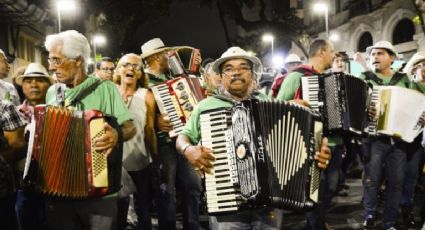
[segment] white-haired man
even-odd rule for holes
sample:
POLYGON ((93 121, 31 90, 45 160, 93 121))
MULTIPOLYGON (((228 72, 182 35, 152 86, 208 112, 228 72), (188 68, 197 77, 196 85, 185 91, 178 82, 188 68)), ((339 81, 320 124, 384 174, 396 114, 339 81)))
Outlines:
MULTIPOLYGON (((201 137, 200 130, 200 116, 201 112, 211 109, 218 108, 228 108, 233 106, 232 101, 242 101, 252 98, 256 98, 262 100, 267 100, 267 96, 263 94, 256 92, 257 76, 262 67, 262 65, 259 59, 249 54, 244 50, 238 47, 231 47, 217 60, 213 63, 213 71, 220 73, 222 85, 220 89, 219 96, 212 96, 205 99, 197 105, 192 113, 190 118, 183 131, 177 138, 177 150, 186 157, 193 167, 197 168, 201 171, 210 172, 213 167, 212 163, 215 159, 214 155, 211 149, 199 145, 201 137), (229 99, 222 99, 224 97, 229 99)), ((217 216, 210 219, 212 229, 280 229, 280 215, 274 215, 271 207, 259 210, 253 210, 242 212, 232 215, 217 216)), ((327 141, 323 141, 322 151, 318 154, 317 158, 320 167, 326 168, 330 153, 327 145, 327 141)))
MULTIPOLYGON (((49 70, 55 74, 58 82, 66 85, 63 95, 57 90, 56 84, 49 88, 46 98, 46 103, 52 105, 57 105, 63 102, 58 102, 57 98, 64 96, 64 105, 73 107, 79 110, 85 110, 94 109, 110 115, 114 116, 120 126, 119 131, 108 124, 105 124, 105 133, 101 136, 94 140, 94 148, 98 151, 104 151, 105 154, 111 154, 112 150, 119 145, 118 141, 118 132, 122 132, 123 140, 128 140, 134 136, 136 131, 129 112, 120 95, 116 86, 110 81, 102 81, 99 79, 87 76, 88 61, 90 53, 90 47, 86 38, 81 34, 76 31, 71 30, 47 36, 45 46, 49 53, 48 59, 49 63, 49 70)), ((46 198, 47 206, 46 212, 49 229, 97 229, 116 229, 117 203, 117 194, 113 193, 99 198, 83 199, 76 200, 53 197, 46 198)))
POLYGON ((4 52, 0 48, 0 99, 2 100, 11 101, 14 105, 18 106, 20 104, 20 100, 19 95, 15 87, 10 83, 5 81, 5 80, 8 76, 10 68, 7 58, 4 52))

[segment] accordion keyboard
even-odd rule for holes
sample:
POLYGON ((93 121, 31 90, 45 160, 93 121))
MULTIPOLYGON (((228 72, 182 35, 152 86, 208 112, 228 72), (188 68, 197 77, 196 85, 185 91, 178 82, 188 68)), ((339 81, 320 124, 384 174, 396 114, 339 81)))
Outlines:
POLYGON ((173 130, 169 132, 170 137, 175 137, 183 130, 184 124, 181 119, 183 115, 179 109, 180 107, 178 102, 176 98, 172 95, 170 95, 168 85, 166 84, 160 84, 151 88, 161 114, 167 114, 173 126, 173 130))
POLYGON ((104 126, 104 118, 95 118, 90 123, 90 135, 91 143, 92 147, 91 152, 92 170, 93 184, 94 187, 107 187, 108 185, 107 159, 107 157, 105 153, 101 151, 94 150, 93 145, 94 145, 93 140, 99 137, 105 133, 104 126))
POLYGON ((302 90, 303 100, 305 100, 309 102, 311 108, 316 111, 319 111, 319 107, 324 103, 319 103, 319 88, 320 90, 318 76, 310 76, 308 77, 303 77, 301 78, 302 84, 302 90))
MULTIPOLYGON (((372 90, 370 102, 373 103, 371 102, 375 103, 375 106, 379 106, 380 94, 380 90, 379 89, 375 89, 373 90, 372 90)), ((377 123, 377 119, 373 119, 375 120, 369 121, 368 130, 369 135, 376 135, 378 122, 377 123)))
POLYGON ((202 145, 213 150, 215 158, 214 167, 212 174, 205 174, 206 191, 208 210, 209 213, 218 213, 238 210, 240 199, 238 187, 238 181, 236 165, 236 160, 233 151, 232 136, 231 131, 227 128, 231 119, 230 110, 227 114, 221 111, 216 112, 206 113, 201 114, 200 119, 201 127, 202 145))

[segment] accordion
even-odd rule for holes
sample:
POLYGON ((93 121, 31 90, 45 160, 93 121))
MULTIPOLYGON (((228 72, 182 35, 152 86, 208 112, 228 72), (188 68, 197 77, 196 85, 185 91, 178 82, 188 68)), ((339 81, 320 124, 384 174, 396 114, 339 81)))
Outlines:
POLYGON ((118 157, 116 152, 111 153, 108 157, 102 152, 97 151, 92 148, 94 144, 93 140, 105 133, 104 128, 105 116, 100 112, 95 110, 77 111, 66 109, 61 107, 45 106, 35 106, 33 120, 31 124, 29 145, 24 173, 24 183, 32 186, 38 191, 44 194, 54 196, 66 198, 84 198, 101 196, 118 190, 120 186, 122 148, 118 146, 118 157))
MULTIPOLYGON (((197 57, 200 57, 200 50, 192 47, 186 46, 180 46, 182 47, 177 47, 175 48, 176 56, 178 57, 177 59, 182 67, 184 72, 188 74, 195 74, 199 73, 200 65, 200 63, 197 63, 196 60, 197 57)), ((169 52, 169 56, 172 55, 173 51, 169 52)), ((170 61, 170 68, 172 64, 170 61)))
POLYGON ((341 73, 331 73, 331 74, 311 76, 306 76, 301 78, 302 96, 304 100, 308 101, 313 109, 319 112, 322 116, 324 127, 324 131, 329 133, 342 132, 347 133, 362 134, 364 126, 367 122, 367 117, 365 112, 367 108, 368 86, 366 82, 354 76, 341 73))
POLYGON ((377 109, 377 119, 370 121, 366 131, 371 135, 384 135, 397 137, 402 139, 402 140, 410 143, 422 132, 423 128, 418 123, 420 117, 425 110, 425 96, 422 94, 414 90, 395 86, 374 86, 372 92, 370 102, 374 102, 377 109))
POLYGON ((193 77, 183 76, 168 81, 164 83, 151 87, 152 91, 161 114, 168 116, 173 126, 173 130, 169 132, 169 137, 175 137, 182 131, 187 119, 188 119, 196 104, 205 97, 199 78, 193 77))
POLYGON ((300 106, 281 102, 259 101, 253 99, 236 104, 231 108, 214 109, 202 112, 200 116, 201 136, 201 144, 213 150, 215 160, 212 174, 205 174, 205 183, 208 212, 212 215, 225 214, 241 210, 268 206, 282 208, 299 209, 310 208, 318 201, 320 174, 320 170, 314 162, 314 153, 318 146, 322 131, 322 123, 317 116, 308 109, 300 106))

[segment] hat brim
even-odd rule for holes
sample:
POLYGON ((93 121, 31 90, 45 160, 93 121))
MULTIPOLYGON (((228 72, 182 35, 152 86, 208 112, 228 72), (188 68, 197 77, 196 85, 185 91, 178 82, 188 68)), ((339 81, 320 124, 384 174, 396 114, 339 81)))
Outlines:
POLYGON ((233 59, 243 59, 248 60, 252 62, 254 66, 254 72, 260 73, 262 69, 262 65, 260 60, 256 57, 252 56, 240 55, 234 55, 236 56, 232 56, 220 58, 215 61, 212 67, 215 73, 220 73, 220 71, 219 69, 221 65, 222 64, 227 61, 233 59))
POLYGON ((150 52, 146 52, 141 54, 141 58, 144 59, 152 55, 165 51, 170 49, 172 49, 168 47, 164 47, 162 48, 161 48, 149 51, 150 52))
POLYGON ((403 72, 408 73, 406 74, 410 75, 413 68, 416 64, 424 60, 425 60, 425 53, 423 54, 419 54, 417 53, 407 62, 405 68, 404 66, 403 72))
POLYGON ((18 85, 22 86, 23 80, 24 78, 28 77, 45 78, 52 86, 55 83, 53 78, 49 76, 45 75, 37 74, 28 74, 26 75, 21 75, 17 77, 16 77, 15 81, 18 85))

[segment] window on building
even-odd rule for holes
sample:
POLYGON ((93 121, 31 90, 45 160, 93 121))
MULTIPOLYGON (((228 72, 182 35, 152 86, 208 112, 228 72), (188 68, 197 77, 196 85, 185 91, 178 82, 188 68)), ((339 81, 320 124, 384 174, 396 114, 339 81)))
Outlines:
POLYGON ((303 5, 304 1, 305 0, 297 0, 297 9, 303 9, 304 7, 303 8, 304 3, 303 5))
POLYGON ((339 0, 335 0, 335 12, 337 13, 341 12, 341 1, 339 0))
POLYGON ((17 53, 17 57, 25 60, 29 62, 34 62, 35 60, 35 46, 34 41, 25 36, 20 36, 18 39, 17 53))
POLYGON ((397 24, 394 29, 392 37, 393 39, 393 43, 394 45, 406 42, 413 41, 413 36, 415 32, 415 30, 414 25, 412 21, 408 19, 401 19, 397 24))
POLYGON ((357 51, 360 52, 365 52, 367 47, 372 46, 373 44, 373 40, 372 35, 368 32, 364 32, 360 37, 359 42, 358 40, 357 51))

